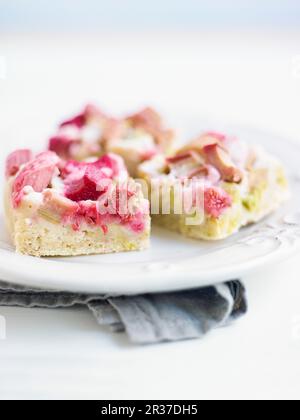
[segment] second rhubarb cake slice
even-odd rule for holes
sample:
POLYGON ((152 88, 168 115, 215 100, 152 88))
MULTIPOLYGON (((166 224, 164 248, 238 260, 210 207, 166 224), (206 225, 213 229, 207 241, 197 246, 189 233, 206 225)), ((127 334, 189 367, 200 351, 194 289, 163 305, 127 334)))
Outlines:
POLYGON ((285 201, 289 198, 289 192, 288 183, 283 166, 279 160, 266 152, 259 146, 252 146, 234 137, 229 136, 214 132, 209 132, 201 135, 193 141, 187 144, 171 157, 160 156, 140 165, 140 176, 147 181, 151 189, 153 222, 171 230, 179 232, 185 236, 197 239, 218 240, 229 237, 243 227, 259 221, 274 211, 285 201))
POLYGON ((97 160, 90 162, 63 161, 54 152, 44 152, 35 156, 28 150, 18 150, 8 157, 6 165, 6 183, 5 202, 6 218, 17 252, 34 256, 70 256, 142 250, 148 247, 150 235, 149 201, 143 198, 140 186, 129 177, 123 161, 119 156, 108 154, 97 160))

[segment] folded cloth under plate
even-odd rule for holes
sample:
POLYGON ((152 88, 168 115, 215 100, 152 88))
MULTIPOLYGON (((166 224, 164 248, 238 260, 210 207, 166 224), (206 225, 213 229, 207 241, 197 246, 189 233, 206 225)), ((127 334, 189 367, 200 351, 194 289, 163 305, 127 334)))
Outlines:
POLYGON ((115 332, 125 332, 133 343, 140 344, 152 344, 162 342, 183 340, 203 337, 213 329, 227 325, 247 312, 247 304, 244 287, 240 281, 234 280, 214 286, 190 290, 133 296, 112 296, 79 294, 75 293, 43 290, 18 286, 0 281, 0 306, 14 306, 31 308, 35 307, 42 308, 63 308, 84 305, 91 311, 100 325, 108 327, 115 332))

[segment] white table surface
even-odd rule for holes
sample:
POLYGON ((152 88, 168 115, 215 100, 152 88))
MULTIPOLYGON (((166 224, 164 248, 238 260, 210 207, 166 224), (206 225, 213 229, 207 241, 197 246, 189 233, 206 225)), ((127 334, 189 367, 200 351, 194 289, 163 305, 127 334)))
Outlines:
MULTIPOLYGON (((163 34, 119 37, 106 34, 89 37, 1 36, 0 53, 7 60, 7 74, 5 79, 0 70, 0 139, 3 159, 10 149, 30 142, 42 145, 57 120, 72 110, 76 111, 84 102, 94 100, 112 109, 133 109, 143 103, 158 105, 163 109, 175 111, 190 110, 206 117, 255 126, 296 139, 300 136, 299 110, 300 100, 300 82, 295 65, 300 54, 300 33, 220 34, 200 33, 196 34, 163 34)), ((298 254, 285 262, 253 274, 244 279, 248 291, 249 309, 248 315, 232 326, 214 332, 204 339, 178 343, 143 347, 132 346, 124 335, 114 335, 99 326, 87 310, 50 310, 11 308, 0 307, 0 315, 6 318, 6 340, 0 340, 0 398, 174 399, 205 399, 300 398, 300 263, 298 254)))

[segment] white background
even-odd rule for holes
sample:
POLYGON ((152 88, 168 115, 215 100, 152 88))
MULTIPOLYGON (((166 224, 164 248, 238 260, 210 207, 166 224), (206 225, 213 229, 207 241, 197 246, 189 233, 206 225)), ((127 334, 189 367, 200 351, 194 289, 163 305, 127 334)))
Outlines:
MULTIPOLYGON (((195 31, 143 33, 138 38, 135 34, 59 35, 14 34, 2 33, 0 43, 0 56, 4 56, 7 66, 6 78, 0 79, 0 125, 1 159, 15 146, 24 146, 28 141, 42 148, 57 121, 80 107, 85 102, 94 100, 112 110, 133 109, 145 103, 153 104, 170 114, 183 111, 232 123, 240 123, 265 129, 297 140, 300 136, 299 108, 300 102, 300 42, 300 33, 293 31, 248 30, 236 32, 195 31)), ((87 310, 51 310, 0 308, 0 314, 6 318, 6 340, 0 340, 0 398, 48 398, 143 399, 158 398, 203 399, 300 398, 300 273, 299 255, 282 264, 267 268, 244 279, 248 291, 250 308, 247 316, 232 326, 214 332, 203 340, 143 347, 132 346, 124 335, 114 335, 99 326, 87 310)))

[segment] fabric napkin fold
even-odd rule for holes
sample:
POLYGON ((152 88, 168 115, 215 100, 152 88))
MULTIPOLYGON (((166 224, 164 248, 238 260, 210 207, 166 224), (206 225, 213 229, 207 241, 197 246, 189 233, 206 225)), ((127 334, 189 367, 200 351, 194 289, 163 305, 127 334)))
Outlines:
POLYGON ((74 293, 27 288, 3 282, 0 282, 0 306, 10 306, 48 308, 65 308, 77 305, 85 305, 93 314, 100 325, 108 327, 112 332, 126 332, 132 342, 138 344, 152 344, 161 342, 182 340, 202 337, 215 328, 227 325, 247 312, 247 304, 244 287, 240 281, 234 280, 215 286, 176 292, 171 292, 133 296, 113 296, 78 294, 74 293))

